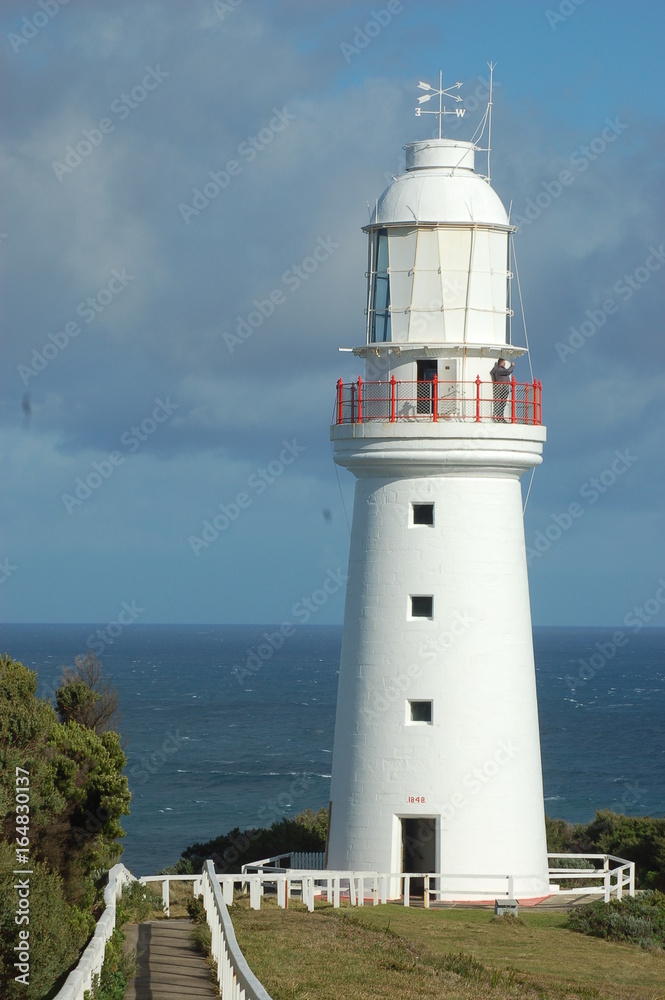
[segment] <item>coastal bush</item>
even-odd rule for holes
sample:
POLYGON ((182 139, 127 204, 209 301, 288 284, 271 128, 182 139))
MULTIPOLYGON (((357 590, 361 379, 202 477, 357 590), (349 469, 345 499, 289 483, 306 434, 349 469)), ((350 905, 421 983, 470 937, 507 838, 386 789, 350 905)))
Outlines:
POLYGON ((123 950, 124 934, 120 928, 116 926, 106 946, 104 961, 100 975, 93 976, 92 990, 85 990, 84 1000, 123 1000, 128 984, 136 972, 136 961, 134 951, 126 955, 123 950))
POLYGON ((243 863, 292 851, 305 852, 322 852, 325 848, 327 824, 327 809, 323 808, 315 812, 308 808, 291 819, 283 818, 267 828, 253 828, 242 831, 237 827, 223 835, 204 843, 196 843, 186 848, 178 862, 165 872, 176 874, 199 873, 206 859, 212 859, 218 872, 239 873, 243 863))
POLYGON ((569 926, 574 930, 591 935, 617 941, 631 942, 646 948, 651 947, 665 948, 665 895, 657 891, 647 891, 637 897, 625 897, 621 900, 613 899, 607 903, 599 900, 570 909, 569 926))
POLYGON ((118 860, 122 850, 116 839, 124 834, 119 821, 129 810, 130 793, 123 769, 126 762, 118 733, 110 730, 99 732, 67 715, 72 708, 97 702, 80 687, 82 679, 77 674, 73 690, 60 700, 64 709, 60 718, 49 701, 37 697, 38 674, 6 655, 0 657, 0 922, 0 997, 42 1000, 65 976, 92 932, 102 906, 102 894, 109 867, 118 860), (28 931, 30 966, 29 983, 16 982, 15 949, 20 931, 28 931), (22 896, 24 907, 29 902, 29 923, 17 925, 14 918, 22 896))
POLYGON ((164 906, 160 890, 136 881, 124 885, 122 893, 116 904, 116 925, 121 926, 128 922, 141 923, 151 918, 156 913, 163 912, 164 906))
POLYGON ((16 866, 15 848, 4 840, 0 840, 0 996, 5 1000, 40 1000, 47 995, 52 984, 62 976, 76 960, 94 929, 93 915, 67 902, 62 878, 37 859, 31 862, 29 880, 29 924, 17 925, 15 920, 18 900, 14 887, 22 877, 15 874, 16 866), (29 930, 29 972, 27 980, 17 981, 15 977, 24 971, 14 966, 19 957, 14 950, 21 942, 18 933, 29 930))
POLYGON ((186 909, 190 918, 194 923, 201 924, 206 923, 207 920, 205 908, 202 898, 197 896, 194 896, 189 899, 186 904, 186 909))
POLYGON ((574 825, 562 820, 546 819, 548 851, 566 853, 608 853, 635 862, 637 885, 641 888, 665 891, 665 818, 648 817, 630 817, 605 810, 596 811, 594 819, 589 825, 580 824, 574 825))
MULTIPOLYGON (((548 851, 553 854, 583 853, 609 853, 635 862, 637 883, 640 888, 665 891, 665 818, 645 817, 629 817, 606 810, 596 811, 594 820, 588 824, 572 824, 564 820, 546 817, 548 851)), ((325 851, 328 816, 327 809, 322 808, 317 811, 305 810, 291 819, 284 818, 268 828, 252 828, 242 831, 237 827, 225 834, 207 842, 189 845, 174 865, 163 870, 165 874, 197 874, 206 859, 212 858, 218 872, 239 873, 242 863, 291 851, 325 851)), ((566 861, 566 867, 588 867, 583 859, 566 861)), ((577 879, 573 884, 579 887, 582 883, 577 879)))

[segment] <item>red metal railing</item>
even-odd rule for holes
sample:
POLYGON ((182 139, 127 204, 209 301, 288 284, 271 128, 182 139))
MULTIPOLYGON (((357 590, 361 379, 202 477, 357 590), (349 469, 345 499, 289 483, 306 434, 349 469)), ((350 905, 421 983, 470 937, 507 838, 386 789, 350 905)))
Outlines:
POLYGON ((428 420, 435 422, 446 420, 463 420, 479 422, 496 421, 517 424, 541 425, 542 421, 542 383, 538 380, 520 384, 513 378, 507 383, 482 382, 479 376, 472 382, 443 381, 435 377, 431 380, 412 382, 396 380, 394 376, 388 381, 365 382, 362 378, 348 384, 338 380, 334 423, 361 423, 374 420, 393 422, 400 420, 428 420))

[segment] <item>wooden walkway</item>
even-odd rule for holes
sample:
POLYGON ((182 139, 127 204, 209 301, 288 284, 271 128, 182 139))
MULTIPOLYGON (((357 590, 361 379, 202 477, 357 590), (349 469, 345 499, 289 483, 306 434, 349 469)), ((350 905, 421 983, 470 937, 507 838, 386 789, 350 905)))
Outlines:
POLYGON ((188 919, 166 919, 134 925, 130 924, 125 925, 126 949, 136 951, 138 968, 136 978, 130 982, 124 1000, 183 1000, 219 997, 211 977, 210 968, 202 954, 195 949, 190 936, 194 924, 188 919))

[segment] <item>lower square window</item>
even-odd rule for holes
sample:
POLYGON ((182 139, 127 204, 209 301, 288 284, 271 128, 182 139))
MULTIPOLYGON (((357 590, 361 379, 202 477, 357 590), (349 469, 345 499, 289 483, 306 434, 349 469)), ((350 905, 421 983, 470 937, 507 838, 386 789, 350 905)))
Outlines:
POLYGON ((409 711, 410 721, 416 723, 423 723, 432 724, 432 701, 409 701, 409 711))
POLYGON ((431 619, 433 616, 433 596, 429 595, 425 596, 418 595, 414 595, 410 597, 411 609, 411 618, 426 618, 431 619))
POLYGON ((412 503, 412 516, 414 525, 434 526, 434 503, 412 503))

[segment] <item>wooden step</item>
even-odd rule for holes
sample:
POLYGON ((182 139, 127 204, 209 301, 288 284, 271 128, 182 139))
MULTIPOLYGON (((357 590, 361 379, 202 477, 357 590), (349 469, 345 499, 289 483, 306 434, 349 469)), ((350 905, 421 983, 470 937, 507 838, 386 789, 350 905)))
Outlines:
POLYGON ((202 954, 196 950, 191 940, 191 932, 195 925, 189 919, 169 919, 145 922, 139 925, 127 924, 124 929, 126 936, 125 949, 136 951, 138 969, 136 977, 130 982, 124 1000, 195 1000, 220 996, 211 978, 210 968, 202 954))

